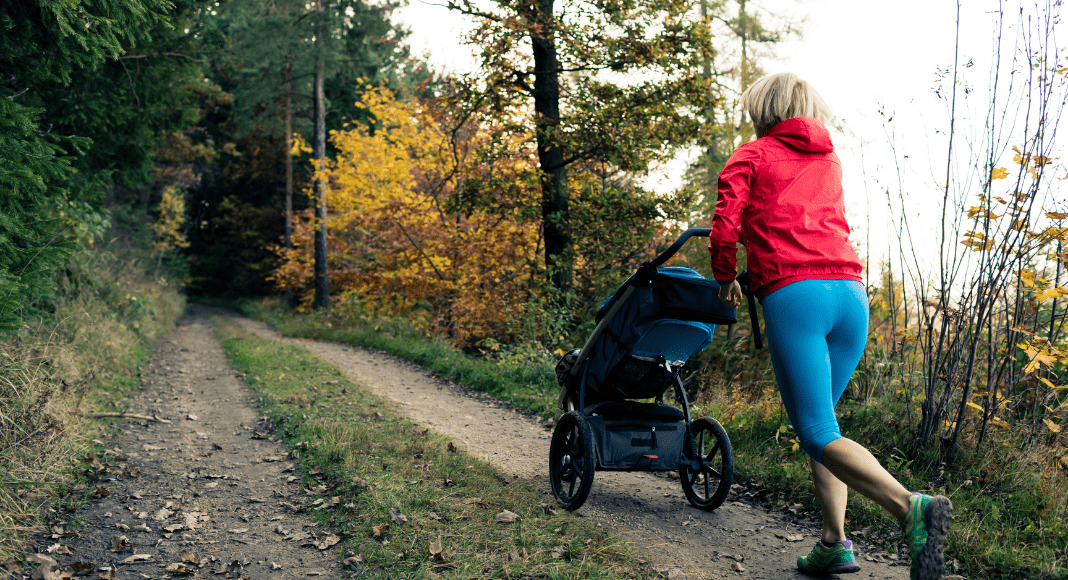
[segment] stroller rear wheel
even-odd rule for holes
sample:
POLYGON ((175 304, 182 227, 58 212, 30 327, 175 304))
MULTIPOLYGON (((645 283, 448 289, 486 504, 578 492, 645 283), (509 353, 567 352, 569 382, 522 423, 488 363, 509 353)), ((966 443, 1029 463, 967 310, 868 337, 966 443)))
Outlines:
POLYGON ((551 487, 554 495, 561 506, 569 510, 578 509, 587 499, 592 485, 595 468, 595 455, 591 429, 586 419, 576 412, 568 412, 562 416, 553 433, 550 446, 549 474, 551 487))
POLYGON ((691 425, 694 445, 698 458, 702 464, 701 470, 695 473, 685 465, 680 467, 679 471, 684 493, 693 506, 710 512, 720 506, 728 494, 733 476, 733 458, 731 446, 725 430, 716 420, 708 417, 702 417, 693 421, 691 425))

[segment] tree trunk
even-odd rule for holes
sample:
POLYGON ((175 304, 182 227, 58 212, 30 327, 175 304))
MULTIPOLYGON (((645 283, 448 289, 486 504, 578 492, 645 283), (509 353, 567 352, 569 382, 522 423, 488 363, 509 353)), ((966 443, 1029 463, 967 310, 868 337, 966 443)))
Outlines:
MULTIPOLYGON (((284 127, 283 154, 285 161, 285 204, 284 245, 287 252, 292 251, 292 211, 293 189, 292 128, 293 113, 292 108, 292 72, 291 55, 287 55, 284 73, 284 127)), ((288 287, 285 291, 285 302, 291 307, 293 306, 293 293, 288 287)))
MULTIPOLYGON (((705 83, 707 93, 711 98, 713 91, 712 58, 710 53, 706 53, 703 58, 702 69, 702 76, 705 83)), ((706 143, 706 147, 705 154, 710 163, 715 161, 717 150, 715 136, 714 134, 710 134, 706 143)), ((708 4, 708 0, 701 0, 700 9, 702 20, 706 23, 710 22, 708 4)), ((715 111, 711 104, 706 110, 707 122, 712 126, 715 122, 715 111)), ((708 98, 709 102, 712 103, 714 99, 708 98)), ((732 329, 734 327, 729 327, 728 331, 732 329)))
MULTIPOLYGON (((326 221, 327 217, 326 186, 319 173, 325 158, 325 103, 323 79, 325 64, 323 49, 323 27, 320 19, 316 32, 316 45, 318 57, 314 81, 315 113, 315 141, 313 155, 315 160, 316 172, 315 184, 316 220, 314 258, 315 308, 324 311, 329 310, 329 282, 327 266, 327 234, 326 221)), ((323 7, 323 0, 317 0, 318 17, 322 15, 323 7)))
POLYGON ((568 290, 572 283, 571 258, 571 237, 569 219, 569 202, 563 149, 555 133, 560 121, 560 97, 558 64, 554 37, 553 16, 553 0, 537 0, 534 17, 536 25, 531 33, 534 61, 534 100, 536 116, 536 136, 542 188, 542 225, 545 248, 546 265, 551 273, 553 285, 560 290, 568 290))

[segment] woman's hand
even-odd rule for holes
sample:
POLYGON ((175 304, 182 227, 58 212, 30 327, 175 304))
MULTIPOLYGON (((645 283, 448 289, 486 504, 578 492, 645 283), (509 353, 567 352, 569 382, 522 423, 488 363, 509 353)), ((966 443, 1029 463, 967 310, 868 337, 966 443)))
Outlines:
POLYGON ((731 308, 737 308, 741 302, 743 294, 739 283, 735 280, 728 284, 721 285, 718 296, 722 303, 731 308))

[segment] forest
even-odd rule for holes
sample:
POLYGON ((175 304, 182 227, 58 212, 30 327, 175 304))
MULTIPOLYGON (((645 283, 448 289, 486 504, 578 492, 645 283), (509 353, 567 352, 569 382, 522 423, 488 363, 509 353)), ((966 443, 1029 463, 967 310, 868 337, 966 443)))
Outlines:
MULTIPOLYGON (((531 390, 525 409, 552 419, 557 394, 552 366, 589 335, 602 300, 682 231, 711 224, 719 171, 735 148, 755 137, 737 98, 772 63, 777 47, 804 29, 744 0, 450 0, 447 7, 472 23, 460 42, 476 47, 477 67, 458 71, 435 70, 409 49, 412 32, 397 20, 398 0, 66 0, 24 0, 0 4, 0 482, 0 562, 16 555, 45 507, 66 498, 72 469, 50 470, 56 456, 72 463, 98 431, 79 411, 134 383, 141 363, 192 301, 241 309, 303 336, 335 338, 350 331, 372 346, 428 340, 531 390), (688 154, 690 161, 670 192, 646 184, 651 171, 688 154)), ((870 310, 867 351, 838 410, 844 433, 872 448, 890 471, 914 487, 951 495, 960 521, 947 549, 970 578, 1061 578, 1068 574, 1068 422, 1065 320, 1066 169, 1055 138, 1068 96, 1068 67, 1057 47, 1061 2, 1003 6, 996 14, 983 91, 963 80, 973 62, 948 62, 933 90, 946 108, 945 129, 929 137, 946 161, 932 188, 878 183, 878 195, 896 229, 886 249, 853 241, 863 259, 870 310), (906 209, 918 199, 940 216, 934 228, 906 209)), ((752 340, 761 323, 740 307, 738 324, 717 329, 714 343, 685 367, 685 390, 698 407, 712 410, 731 434, 747 480, 775 504, 816 503, 807 487, 806 460, 780 404, 770 359, 752 340)), ((691 243, 672 262, 711 276, 705 244, 691 243)), ((855 524, 895 527, 869 501, 855 524)), ((512 387, 469 380, 505 400, 512 387)), ((434 369, 463 380, 465 370, 434 369)), ((914 160, 892 159, 899 172, 914 160)))

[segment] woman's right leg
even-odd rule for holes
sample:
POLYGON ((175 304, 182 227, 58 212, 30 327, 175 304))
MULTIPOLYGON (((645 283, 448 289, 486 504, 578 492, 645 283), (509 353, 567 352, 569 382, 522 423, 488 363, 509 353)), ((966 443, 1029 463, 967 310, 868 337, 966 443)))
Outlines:
POLYGON ((908 512, 910 493, 890 474, 884 469, 878 461, 866 448, 847 438, 841 438, 828 443, 823 450, 823 464, 829 472, 842 482, 884 508, 896 519, 903 520, 908 512))

